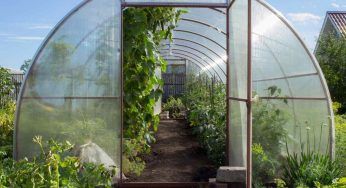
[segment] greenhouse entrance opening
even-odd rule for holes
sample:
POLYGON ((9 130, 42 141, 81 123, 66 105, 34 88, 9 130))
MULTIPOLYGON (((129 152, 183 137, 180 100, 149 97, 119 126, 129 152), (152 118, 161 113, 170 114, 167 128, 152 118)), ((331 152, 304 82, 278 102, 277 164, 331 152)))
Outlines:
MULTIPOLYGON (((176 184, 206 185, 211 181, 216 178, 217 170, 220 166, 226 166, 227 161, 226 130, 226 89, 227 39, 227 8, 203 7, 199 8, 183 7, 171 7, 182 12, 179 19, 171 33, 171 37, 162 38, 157 50, 166 62, 165 68, 156 67, 156 77, 163 79, 161 85, 156 87, 163 91, 162 96, 156 102, 154 109, 155 113, 160 115, 160 121, 157 127, 157 131, 152 135, 155 140, 151 145, 149 153, 142 155, 140 161, 134 161, 126 152, 123 156, 123 171, 126 177, 124 183, 159 183, 176 182, 176 184), (130 172, 131 165, 139 165, 141 163, 146 165, 136 173, 130 172), (196 117, 205 114, 205 117, 196 117)), ((169 10, 169 6, 161 7, 152 7, 148 6, 138 7, 134 5, 123 9, 123 41, 128 41, 128 28, 138 24, 127 24, 132 21, 125 17, 136 12, 153 13, 148 9, 163 10, 169 10)), ((123 148, 128 148, 132 136, 127 134, 129 125, 125 114, 124 125, 124 143, 123 148)), ((124 90, 125 105, 127 95, 131 96, 132 89, 127 90, 129 82, 125 74, 124 79, 124 90)), ((129 58, 124 53, 124 68, 129 71, 129 58)), ((131 48, 124 44, 123 49, 131 48)))
POLYGON ((334 124, 329 91, 318 63, 296 32, 281 14, 263 0, 86 0, 69 13, 52 31, 37 52, 29 69, 18 100, 14 136, 14 158, 31 158, 41 152, 31 140, 38 135, 48 140, 69 141, 75 145, 74 154, 85 162, 104 164, 107 169, 116 169, 114 180, 121 187, 190 187, 223 185, 228 186, 270 186, 273 181, 282 175, 282 160, 288 153, 312 151, 334 155, 334 124), (154 160, 164 150, 164 154, 191 159, 174 161, 167 167, 168 161, 161 159, 161 164, 154 160), (181 174, 164 179, 162 171, 157 172, 155 165, 181 174), (171 147, 173 138, 177 138, 175 151, 171 147), (173 117, 160 121, 157 115, 173 117), (173 179, 177 177, 185 177, 186 179, 173 179), (194 178, 197 173, 203 174, 194 178), (186 116, 186 120, 178 119, 186 116))

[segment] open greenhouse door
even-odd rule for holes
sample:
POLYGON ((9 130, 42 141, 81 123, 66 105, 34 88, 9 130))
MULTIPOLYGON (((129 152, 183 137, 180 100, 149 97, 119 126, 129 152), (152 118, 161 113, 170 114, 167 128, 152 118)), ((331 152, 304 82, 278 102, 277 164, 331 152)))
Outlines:
MULTIPOLYGON (((228 144, 228 159, 230 171, 234 171, 241 174, 239 181, 240 182, 246 183, 246 187, 251 187, 251 131, 252 127, 251 102, 252 98, 251 65, 251 4, 252 0, 236 0, 232 1, 228 10, 228 52, 227 82, 228 112, 228 133, 229 137, 228 144)), ((231 181, 237 181, 232 179, 231 181)))
POLYGON ((25 157, 30 158, 40 153, 40 148, 31 141, 35 136, 40 135, 45 140, 53 139, 59 141, 69 140, 75 147, 75 153, 85 162, 94 162, 98 164, 103 164, 108 168, 115 166, 118 173, 117 178, 120 179, 121 153, 121 105, 121 2, 116 0, 96 0, 92 1, 85 1, 72 11, 57 25, 44 42, 34 58, 33 63, 28 72, 25 82, 22 87, 17 109, 15 135, 15 159, 21 159, 25 157))

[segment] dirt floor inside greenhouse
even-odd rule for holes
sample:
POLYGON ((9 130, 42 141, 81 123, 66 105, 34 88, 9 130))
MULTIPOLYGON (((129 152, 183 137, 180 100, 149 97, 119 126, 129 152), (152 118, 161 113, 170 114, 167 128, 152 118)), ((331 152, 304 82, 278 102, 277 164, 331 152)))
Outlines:
POLYGON ((192 129, 187 124, 185 120, 161 120, 158 131, 156 135, 157 142, 152 145, 152 153, 144 158, 146 162, 146 167, 143 173, 138 177, 128 177, 130 182, 208 182, 210 178, 215 178, 216 174, 216 169, 208 159, 205 153, 192 133, 192 129))

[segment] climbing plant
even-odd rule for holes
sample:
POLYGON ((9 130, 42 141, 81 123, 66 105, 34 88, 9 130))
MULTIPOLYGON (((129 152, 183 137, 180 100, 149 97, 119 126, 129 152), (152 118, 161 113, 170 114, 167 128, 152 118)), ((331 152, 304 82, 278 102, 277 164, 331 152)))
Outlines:
POLYGON ((157 74, 158 70, 164 72, 166 68, 166 61, 160 56, 158 47, 161 41, 167 39, 172 40, 172 32, 175 27, 180 16, 184 11, 180 9, 168 8, 129 8, 124 11, 124 17, 123 24, 124 34, 123 38, 124 46, 123 56, 124 60, 123 72, 124 78, 124 90, 125 94, 124 101, 124 132, 125 144, 124 171, 136 171, 138 175, 144 167, 143 162, 139 156, 150 151, 150 144, 155 141, 153 134, 158 129, 159 117, 154 112, 154 107, 162 93, 161 87, 163 83, 157 74))

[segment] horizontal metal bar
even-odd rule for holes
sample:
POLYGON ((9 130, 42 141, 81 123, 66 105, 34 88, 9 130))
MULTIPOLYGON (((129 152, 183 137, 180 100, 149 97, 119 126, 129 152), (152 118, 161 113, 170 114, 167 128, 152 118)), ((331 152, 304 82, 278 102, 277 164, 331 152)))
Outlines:
POLYGON ((25 97, 25 96, 21 98, 26 99, 120 99, 120 97, 115 96, 111 96, 95 97, 81 97, 69 96, 65 97, 51 96, 47 96, 31 97, 25 97))
POLYGON ((327 98, 323 97, 322 98, 316 97, 258 97, 261 99, 268 99, 273 100, 271 99, 278 100, 286 100, 284 99, 291 100, 328 100, 327 98))
POLYGON ((182 7, 201 8, 226 8, 228 7, 228 3, 196 3, 170 2, 122 2, 122 7, 182 7))
POLYGON ((237 101, 248 102, 248 100, 246 99, 234 97, 228 97, 229 100, 233 100, 237 101))
POLYGON ((318 75, 317 71, 316 73, 311 73, 303 74, 288 76, 276 77, 264 79, 253 80, 253 82, 256 82, 269 81, 284 79, 291 78, 303 77, 307 76, 318 75))

